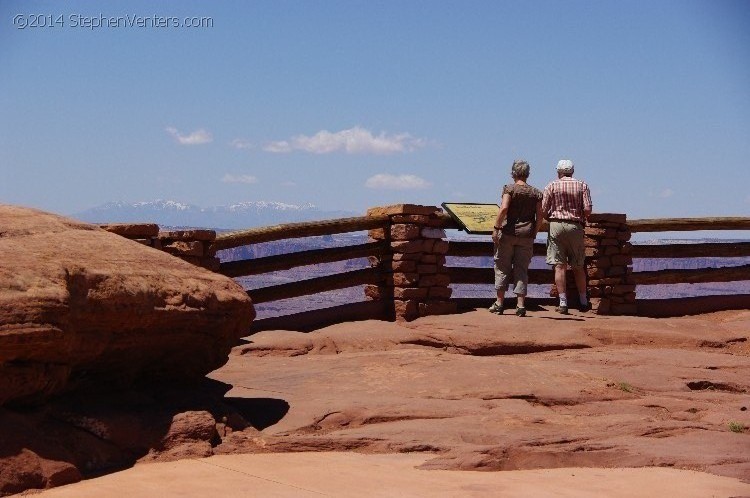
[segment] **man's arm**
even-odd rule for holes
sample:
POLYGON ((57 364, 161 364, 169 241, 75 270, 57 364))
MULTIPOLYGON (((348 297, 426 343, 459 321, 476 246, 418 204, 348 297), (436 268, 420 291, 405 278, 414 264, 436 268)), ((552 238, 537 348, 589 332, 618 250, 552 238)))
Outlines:
POLYGON ((552 195, 551 190, 549 185, 544 189, 541 210, 542 208, 542 218, 548 218, 550 212, 552 199, 552 195))
POLYGON ((589 188, 587 184, 583 182, 583 205, 584 203, 583 209, 584 217, 587 221, 592 212, 593 206, 592 202, 589 188))

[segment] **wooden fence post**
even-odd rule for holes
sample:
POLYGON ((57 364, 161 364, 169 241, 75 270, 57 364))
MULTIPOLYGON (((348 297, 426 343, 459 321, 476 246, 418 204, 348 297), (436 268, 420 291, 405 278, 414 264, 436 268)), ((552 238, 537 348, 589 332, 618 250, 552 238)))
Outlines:
POLYGON ((382 256, 369 258, 371 265, 377 267, 384 275, 383 285, 366 285, 365 292, 368 299, 388 300, 393 303, 391 318, 400 321, 410 321, 422 316, 456 313, 457 305, 449 300, 452 291, 449 287, 450 281, 445 265, 445 255, 448 249, 445 232, 440 226, 444 223, 440 216, 443 210, 438 207, 406 204, 371 208, 367 211, 368 216, 388 216, 390 222, 383 228, 370 230, 369 235, 372 240, 383 240, 389 243, 390 250, 386 250, 382 256))

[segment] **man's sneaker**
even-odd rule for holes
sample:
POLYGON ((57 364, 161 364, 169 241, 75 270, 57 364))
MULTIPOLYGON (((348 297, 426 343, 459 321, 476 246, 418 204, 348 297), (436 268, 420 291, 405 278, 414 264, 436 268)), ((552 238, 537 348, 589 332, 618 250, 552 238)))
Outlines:
POLYGON ((498 314, 502 314, 504 310, 503 306, 498 304, 499 303, 495 302, 487 309, 492 313, 498 314))
POLYGON ((522 317, 526 316, 526 311, 525 307, 517 307, 515 313, 517 316, 522 317))
POLYGON ((568 315, 568 307, 566 306, 558 306, 555 311, 558 313, 565 315, 568 315))
POLYGON ((580 304, 578 308, 579 311, 582 312, 587 312, 591 310, 592 308, 592 306, 590 302, 588 302, 584 305, 585 304, 580 304))

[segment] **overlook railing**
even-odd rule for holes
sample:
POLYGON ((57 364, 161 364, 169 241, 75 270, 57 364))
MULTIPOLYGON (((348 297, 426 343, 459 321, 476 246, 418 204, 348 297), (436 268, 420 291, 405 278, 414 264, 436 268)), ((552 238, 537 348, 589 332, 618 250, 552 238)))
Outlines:
MULTIPOLYGON (((638 314, 653 317, 705 312, 726 309, 750 308, 750 294, 736 294, 732 295, 715 295, 662 299, 638 299, 638 314)), ((689 284, 746 281, 750 281, 750 263, 738 266, 728 266, 716 268, 681 269, 670 269, 633 272, 634 283, 639 286, 665 284, 689 284)), ((702 243, 689 243, 650 245, 633 245, 632 252, 633 258, 659 258, 676 259, 709 257, 714 258, 750 257, 750 242, 704 242, 702 243)), ((627 223, 633 233, 655 232, 672 232, 714 230, 750 230, 750 218, 740 217, 710 217, 702 218, 651 219, 632 220, 627 223)))
MULTIPOLYGON (((253 244, 305 237, 322 236, 386 228, 389 222, 388 216, 364 216, 321 221, 285 224, 231 232, 217 236, 213 246, 217 250, 228 249, 253 244)), ((388 245, 383 241, 348 246, 309 250, 244 260, 221 262, 218 272, 231 277, 251 276, 310 265, 336 262, 365 257, 380 257, 388 245)), ((375 267, 361 269, 254 289, 247 292, 255 304, 298 297, 355 286, 381 283, 384 277, 375 267)), ((284 316, 256 320, 252 327, 254 331, 283 327, 292 323, 298 330, 306 330, 322 323, 371 318, 382 318, 386 315, 385 302, 365 301, 284 316)))
MULTIPOLYGON (((424 238, 425 230, 458 229, 456 224, 447 214, 436 212, 429 216, 399 213, 381 214, 376 210, 368 216, 314 222, 296 223, 251 229, 218 235, 212 247, 216 250, 287 239, 354 232, 369 231, 369 242, 350 246, 308 250, 246 260, 221 262, 219 272, 231 277, 249 276, 298 267, 368 257, 371 267, 249 290, 248 293, 255 303, 263 303, 356 286, 365 285, 368 300, 364 301, 277 317, 255 320, 253 331, 280 328, 307 330, 331 323, 371 318, 393 318, 401 313, 411 313, 411 317, 452 312, 433 299, 433 294, 441 299, 450 299, 450 287, 441 292, 440 281, 455 284, 493 284, 494 275, 491 267, 444 266, 445 257, 485 257, 493 255, 492 241, 447 241, 447 251, 437 249, 434 232, 424 238), (417 244, 429 242, 426 251, 417 244), (413 234, 401 238, 407 231, 413 234)), ((627 222, 628 232, 620 228, 620 263, 629 266, 635 258, 750 257, 750 242, 637 245, 627 242, 631 232, 651 232, 701 230, 750 230, 750 218, 693 218, 633 220, 627 222)), ((632 293, 636 285, 745 281, 750 279, 750 264, 734 267, 647 271, 635 272, 628 266, 616 273, 626 292, 632 293)), ((649 316, 664 316, 721 309, 750 307, 750 294, 694 298, 640 300, 621 309, 649 316)), ((607 282, 610 272, 598 268, 587 265, 590 280, 599 279, 596 295, 606 298, 612 287, 607 282)), ((554 280, 553 269, 530 269, 529 284, 551 284, 554 280)), ((546 255, 544 243, 534 243, 534 256, 546 255)), ((463 302, 464 306, 478 300, 452 298, 451 302, 463 302)), ((595 248, 587 247, 587 255, 601 256, 595 248)))

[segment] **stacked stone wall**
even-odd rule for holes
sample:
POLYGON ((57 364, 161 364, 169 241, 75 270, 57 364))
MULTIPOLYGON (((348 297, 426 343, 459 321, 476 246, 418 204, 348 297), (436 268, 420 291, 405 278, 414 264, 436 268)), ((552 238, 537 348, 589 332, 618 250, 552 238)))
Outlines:
POLYGON ((371 241, 384 241, 388 243, 386 252, 379 256, 370 258, 371 265, 379 268, 382 273, 383 281, 380 285, 368 285, 365 289, 365 294, 368 299, 381 300, 389 300, 393 302, 392 318, 401 321, 409 321, 421 316, 456 313, 457 309, 456 304, 449 301, 452 291, 449 287, 450 281, 445 265, 445 255, 449 249, 440 217, 442 209, 436 207, 406 204, 372 208, 366 213, 371 216, 389 216, 389 221, 385 228, 370 230, 369 234, 371 241))
POLYGON ((625 214, 602 214, 591 214, 585 230, 586 269, 588 282, 588 289, 593 309, 597 314, 608 315, 633 315, 637 313, 635 283, 632 273, 632 246, 630 242, 631 232, 628 226, 625 214))
POLYGON ((161 231, 158 225, 145 223, 139 224, 113 223, 99 226, 105 230, 173 255, 195 265, 214 271, 219 271, 219 260, 216 256, 216 252, 212 245, 217 233, 213 230, 196 229, 161 231))

